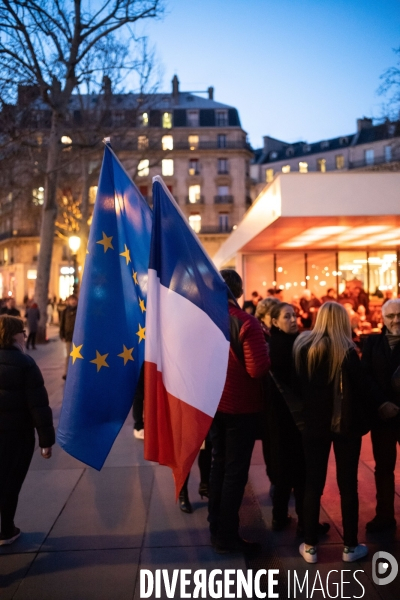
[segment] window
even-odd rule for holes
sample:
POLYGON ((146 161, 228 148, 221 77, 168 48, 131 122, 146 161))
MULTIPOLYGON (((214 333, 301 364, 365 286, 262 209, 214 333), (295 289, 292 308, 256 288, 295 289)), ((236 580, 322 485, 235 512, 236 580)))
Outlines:
POLYGON ((198 148, 199 144, 199 136, 197 135, 189 135, 188 138, 189 149, 192 150, 194 150, 198 148))
POLYGON ((274 170, 271 168, 267 169, 266 168, 265 177, 266 183, 270 183, 273 179, 274 175, 274 170))
POLYGON ((124 111, 115 111, 113 115, 113 125, 116 126, 120 126, 124 125, 125 121, 125 115, 124 111))
POLYGON ((148 159, 144 159, 144 160, 139 161, 138 168, 138 176, 142 177, 144 176, 148 176, 149 174, 149 161, 148 159))
POLYGON ((307 173, 308 171, 308 163, 306 162, 300 161, 299 164, 299 172, 302 173, 307 173))
POLYGON ((344 145, 348 144, 348 138, 346 137, 341 137, 339 141, 340 145, 344 145))
POLYGON ((148 137, 143 135, 139 135, 138 138, 138 150, 143 150, 148 148, 148 137))
POLYGON ((32 190, 32 200, 34 205, 38 206, 43 205, 44 201, 44 190, 43 186, 38 188, 32 190))
POLYGON ((303 152, 310 152, 311 148, 312 147, 308 144, 305 144, 303 147, 303 152))
POLYGON ((72 139, 68 136, 62 136, 61 139, 61 143, 64 145, 68 145, 72 144, 72 139))
POLYGON ((329 147, 329 142, 330 141, 326 140, 320 143, 321 148, 324 149, 329 147))
POLYGON ((229 194, 229 186, 228 186, 222 185, 224 186, 218 186, 218 196, 223 197, 228 196, 229 194))
POLYGON ((171 135, 164 135, 162 138, 162 150, 166 151, 169 150, 173 150, 173 136, 171 135))
POLYGON ((320 159, 317 159, 317 171, 324 173, 326 172, 326 159, 322 159, 324 158, 320 159))
POLYGON ((229 217, 228 213, 220 213, 219 216, 219 228, 221 232, 228 232, 229 228, 229 217))
POLYGON ((228 164, 228 159, 224 158, 220 158, 219 160, 218 158, 218 173, 221 174, 227 174, 229 173, 228 164))
POLYGON ((172 113, 170 112, 164 112, 162 116, 162 127, 165 128, 169 129, 172 128, 172 113))
POLYGON ((197 233, 199 233, 201 229, 201 215, 197 213, 195 214, 191 214, 189 217, 189 224, 192 229, 197 233))
POLYGON ((189 203, 194 204, 200 202, 201 198, 201 190, 200 185, 193 185, 189 187, 188 193, 189 203))
POLYGON ((199 173, 199 160, 197 159, 190 159, 189 162, 189 175, 198 175, 199 173))
POLYGON ((386 145, 384 148, 384 152, 385 162, 390 162, 392 159, 392 146, 390 145, 386 145))
POLYGON ((286 165, 282 166, 282 173, 289 173, 291 169, 290 165, 286 165))
POLYGON ((4 248, 3 253, 3 257, 4 263, 7 263, 8 261, 9 256, 8 252, 8 248, 4 248))
POLYGON ((342 155, 336 155, 335 157, 335 161, 336 169, 339 170, 344 169, 345 165, 344 156, 342 155))
POLYGON ((140 122, 140 125, 143 127, 147 127, 149 124, 149 114, 146 112, 145 112, 141 114, 139 118, 140 122))
POLYGON ((95 203, 98 187, 99 186, 92 186, 90 187, 89 188, 89 204, 93 205, 95 203))
POLYGON ((224 127, 228 126, 228 115, 227 110, 217 110, 216 113, 216 126, 224 127))
POLYGON ((173 159, 163 159, 162 162, 162 175, 165 176, 173 176, 174 172, 174 163, 173 159))
POLYGON ((365 163, 366 165, 370 165, 374 164, 374 149, 368 149, 366 150, 365 151, 365 163))
POLYGON ((269 155, 270 159, 275 160, 277 158, 278 154, 279 153, 275 151, 271 151, 269 155))
POLYGON ((227 142, 226 138, 227 138, 226 134, 219 134, 217 137, 217 147, 220 148, 226 148, 227 146, 227 142))
POLYGON ((286 156, 289 157, 289 156, 293 156, 294 152, 294 149, 292 147, 288 147, 290 148, 287 148, 286 152, 286 156))
POLYGON ((197 110, 188 110, 187 113, 187 125, 190 127, 199 127, 199 111, 197 110))

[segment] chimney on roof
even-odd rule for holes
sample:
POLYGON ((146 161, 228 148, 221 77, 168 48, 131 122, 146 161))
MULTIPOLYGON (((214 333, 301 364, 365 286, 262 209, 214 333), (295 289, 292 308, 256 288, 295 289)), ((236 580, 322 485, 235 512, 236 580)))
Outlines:
POLYGON ((214 98, 214 86, 213 88, 212 86, 208 88, 208 98, 211 100, 215 99, 214 98))
POLYGON ((172 80, 172 95, 175 102, 177 102, 179 97, 179 81, 176 74, 175 74, 172 80))
POLYGON ((111 87, 112 83, 110 77, 106 75, 103 76, 102 85, 102 90, 104 94, 104 95, 109 96, 112 94, 112 90, 111 87))
POLYGON ((367 129, 372 127, 373 126, 373 122, 372 118, 363 117, 362 119, 357 119, 357 130, 358 134, 362 129, 367 129))

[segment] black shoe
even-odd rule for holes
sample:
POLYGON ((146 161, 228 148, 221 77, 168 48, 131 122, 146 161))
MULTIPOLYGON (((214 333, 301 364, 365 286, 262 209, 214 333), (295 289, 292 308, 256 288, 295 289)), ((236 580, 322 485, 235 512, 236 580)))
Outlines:
POLYGON ((187 489, 181 490, 179 496, 179 506, 181 511, 189 514, 193 513, 191 504, 189 500, 188 495, 187 489))
MULTIPOLYGON (((323 522, 318 524, 318 534, 319 536, 323 536, 327 534, 330 529, 330 524, 326 522, 323 522)), ((304 537, 305 533, 304 531, 304 527, 300 525, 298 525, 296 531, 296 536, 299 537, 304 537)))
POLYGON ((62 378, 64 380, 66 380, 66 375, 63 375, 62 378))
POLYGON ((290 524, 291 520, 291 516, 289 515, 283 520, 272 519, 272 530, 277 532, 282 530, 286 528, 286 526, 290 524))
POLYGON ((200 483, 199 488, 199 494, 201 497, 202 500, 204 498, 202 497, 209 498, 209 487, 208 483, 200 483))
POLYGON ((11 544, 20 536, 21 532, 19 528, 15 527, 14 526, 14 530, 8 535, 4 534, 0 534, 0 546, 5 545, 9 545, 11 544))
POLYGON ((216 553, 220 554, 243 553, 251 553, 260 550, 261 546, 258 542, 252 542, 238 537, 236 541, 225 543, 215 543, 215 549, 216 553))
POLYGON ((392 530, 396 528, 396 519, 386 519, 381 517, 375 516, 372 520, 366 523, 366 532, 371 533, 380 532, 392 530))

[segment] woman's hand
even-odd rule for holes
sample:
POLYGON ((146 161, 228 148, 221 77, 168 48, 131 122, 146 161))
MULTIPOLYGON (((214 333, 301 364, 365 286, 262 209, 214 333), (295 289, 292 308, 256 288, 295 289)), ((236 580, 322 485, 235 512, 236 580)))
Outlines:
POLYGON ((380 406, 378 410, 379 415, 383 420, 387 420, 393 418, 398 414, 399 410, 400 410, 398 406, 391 402, 387 401, 380 406))
POLYGON ((52 454, 52 448, 50 447, 48 448, 42 448, 41 450, 41 454, 43 458, 47 459, 51 458, 52 454))

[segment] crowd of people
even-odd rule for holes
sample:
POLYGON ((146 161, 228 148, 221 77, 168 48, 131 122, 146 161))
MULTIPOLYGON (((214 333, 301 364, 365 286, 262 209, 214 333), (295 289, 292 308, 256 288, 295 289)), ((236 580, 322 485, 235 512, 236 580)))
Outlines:
MULTIPOLYGON (((283 301, 278 291, 261 300, 257 293, 241 309, 238 302, 243 294, 242 280, 235 270, 226 269, 220 272, 229 290, 230 347, 226 383, 210 431, 198 456, 201 479, 199 494, 208 499, 208 516, 211 544, 219 554, 254 551, 258 545, 239 536, 239 515, 255 441, 261 438, 267 475, 271 483, 272 513, 271 529, 281 531, 292 521, 288 509, 290 497, 294 493, 297 521, 296 535, 304 539, 298 550, 307 563, 316 563, 318 539, 329 533, 329 523, 319 522, 320 502, 325 484, 330 450, 334 450, 343 522, 343 561, 352 562, 367 555, 367 546, 358 543, 358 495, 357 478, 362 436, 370 431, 375 462, 376 513, 366 526, 369 533, 394 529, 396 525, 394 509, 396 446, 400 439, 400 298, 389 298, 382 304, 382 329, 367 337, 361 353, 355 342, 355 333, 348 304, 353 312, 365 317, 371 312, 361 290, 338 298, 332 289, 320 300, 305 292, 298 304, 283 301)), ((13 522, 19 493, 33 454, 35 428, 43 458, 50 458, 54 437, 51 412, 42 377, 36 363, 25 352, 28 342, 23 320, 10 298, 0 313, 0 504, 1 522, 0 545, 13 543, 21 533, 13 522)), ((78 298, 72 294, 62 315, 59 334, 68 348, 71 342, 78 298)), ((143 418, 143 388, 138 387, 133 406, 136 438, 142 439, 146 433, 143 418)), ((186 481, 179 496, 179 507, 183 512, 192 513, 186 481)), ((34 333, 33 320, 38 321, 37 307, 33 301, 25 311, 30 333, 34 333)))

